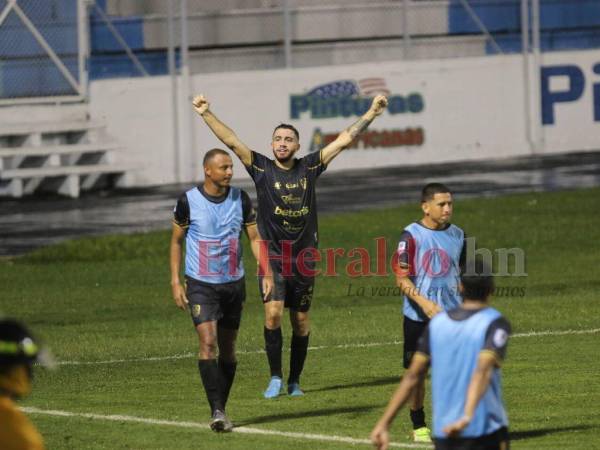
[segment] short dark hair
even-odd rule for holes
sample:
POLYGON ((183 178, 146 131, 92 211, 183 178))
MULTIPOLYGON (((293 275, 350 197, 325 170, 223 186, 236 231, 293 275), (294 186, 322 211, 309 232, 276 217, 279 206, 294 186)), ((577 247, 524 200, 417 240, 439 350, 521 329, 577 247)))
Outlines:
POLYGON ((485 302, 489 296, 493 293, 495 286, 491 268, 481 257, 476 257, 467 261, 461 277, 461 282, 463 289, 463 295, 464 299, 476 300, 485 302))
POLYGON ((299 133, 297 129, 292 125, 290 124, 282 123, 275 127, 275 128, 273 132, 273 136, 277 130, 280 129, 285 129, 292 130, 294 133, 298 141, 299 141, 299 133))
POLYGON ((228 152, 224 150, 217 148, 213 148, 206 153, 203 159, 203 166, 206 166, 215 156, 219 154, 223 155, 230 156, 228 152))
POLYGON ((423 187, 421 195, 421 202, 423 203, 432 200, 436 194, 441 193, 452 193, 452 191, 445 185, 441 183, 430 183, 423 187))

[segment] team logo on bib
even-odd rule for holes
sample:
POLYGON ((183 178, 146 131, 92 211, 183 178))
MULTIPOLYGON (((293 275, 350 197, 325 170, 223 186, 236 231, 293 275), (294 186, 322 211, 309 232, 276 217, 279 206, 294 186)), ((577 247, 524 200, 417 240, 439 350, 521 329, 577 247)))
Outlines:
POLYGON ((493 339, 494 344, 498 347, 503 347, 506 343, 508 336, 507 332, 506 331, 502 329, 497 329, 494 334, 493 339))

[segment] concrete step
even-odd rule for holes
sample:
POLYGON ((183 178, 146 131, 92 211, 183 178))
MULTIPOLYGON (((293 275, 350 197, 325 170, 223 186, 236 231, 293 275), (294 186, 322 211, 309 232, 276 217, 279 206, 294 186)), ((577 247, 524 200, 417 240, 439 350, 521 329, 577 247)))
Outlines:
POLYGON ((123 173, 134 169, 134 167, 124 165, 101 164, 97 165, 83 165, 73 166, 51 167, 12 169, 6 170, 0 173, 0 180, 21 179, 27 178, 50 177, 57 177, 71 175, 82 175, 98 173, 103 174, 123 173))
POLYGON ((59 154, 61 155, 72 154, 80 154, 100 152, 113 151, 118 150, 120 147, 116 141, 106 141, 108 142, 81 144, 76 144, 56 145, 44 146, 0 148, 0 158, 7 157, 48 156, 47 155, 59 154))
POLYGON ((22 123, 8 125, 0 125, 0 136, 15 136, 33 134, 79 132, 90 130, 96 130, 104 128, 105 124, 99 121, 61 121, 59 122, 44 122, 22 123))

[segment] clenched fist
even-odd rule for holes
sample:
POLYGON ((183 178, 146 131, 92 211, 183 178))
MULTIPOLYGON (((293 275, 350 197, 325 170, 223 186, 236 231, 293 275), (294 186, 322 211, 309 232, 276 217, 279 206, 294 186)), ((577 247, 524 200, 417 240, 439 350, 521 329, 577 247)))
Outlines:
POLYGON ((371 110, 375 115, 375 116, 379 116, 384 111, 387 106, 388 102, 387 98, 383 95, 377 95, 373 100, 372 104, 370 108, 371 110))
POLYGON ((195 110, 199 115, 201 115, 207 111, 208 111, 209 107, 209 103, 205 97, 202 94, 194 97, 192 102, 195 110))

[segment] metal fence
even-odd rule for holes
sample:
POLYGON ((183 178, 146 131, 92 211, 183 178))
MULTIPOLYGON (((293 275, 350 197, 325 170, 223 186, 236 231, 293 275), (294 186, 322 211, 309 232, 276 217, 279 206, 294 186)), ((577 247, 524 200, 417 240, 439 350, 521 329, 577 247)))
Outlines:
POLYGON ((600 47, 600 2, 592 0, 0 0, 0 100, 34 97, 85 97, 87 78, 125 77, 172 73, 199 73, 305 67, 387 61, 496 55, 521 52, 535 64, 543 52, 600 47))
POLYGON ((0 0, 0 102, 5 103, 8 99, 10 103, 26 102, 33 98, 35 102, 51 99, 82 99, 86 95, 87 81, 87 74, 85 70, 85 59, 87 55, 87 22, 84 1, 33 0, 0 0))

